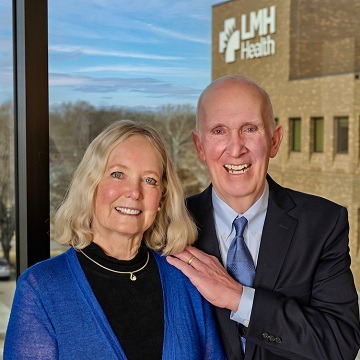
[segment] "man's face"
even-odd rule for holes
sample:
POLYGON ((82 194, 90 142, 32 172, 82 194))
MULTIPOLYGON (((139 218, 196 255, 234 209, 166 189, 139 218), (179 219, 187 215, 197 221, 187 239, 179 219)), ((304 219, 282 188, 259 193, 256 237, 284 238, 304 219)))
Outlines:
POLYGON ((243 213, 259 199, 264 189, 269 160, 276 155, 282 138, 282 128, 271 126, 268 117, 269 111, 264 110, 263 97, 257 88, 248 84, 226 80, 211 89, 204 95, 199 112, 198 132, 193 132, 193 137, 200 160, 206 163, 210 173, 212 183, 217 195, 239 213, 243 213))

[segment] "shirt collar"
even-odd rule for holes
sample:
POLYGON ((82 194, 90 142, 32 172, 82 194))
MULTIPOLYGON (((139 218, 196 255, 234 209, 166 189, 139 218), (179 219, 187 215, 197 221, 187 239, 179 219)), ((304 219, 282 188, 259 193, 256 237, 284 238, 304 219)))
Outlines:
POLYGON ((248 221, 248 228, 250 232, 256 236, 260 241, 262 229, 264 224, 266 213, 268 205, 269 193, 269 188, 268 183, 266 180, 264 190, 260 198, 243 214, 239 214, 234 210, 226 203, 221 199, 217 195, 213 186, 212 191, 212 199, 214 210, 214 215, 216 224, 218 231, 222 234, 226 234, 228 238, 233 230, 233 220, 238 216, 245 216, 248 221))

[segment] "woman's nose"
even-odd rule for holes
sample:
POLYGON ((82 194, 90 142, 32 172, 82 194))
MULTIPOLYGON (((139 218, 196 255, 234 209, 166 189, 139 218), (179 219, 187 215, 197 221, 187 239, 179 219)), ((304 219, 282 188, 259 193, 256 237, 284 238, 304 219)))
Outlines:
POLYGON ((136 183, 129 183, 124 193, 125 197, 130 198, 137 200, 140 198, 141 194, 140 184, 136 183))

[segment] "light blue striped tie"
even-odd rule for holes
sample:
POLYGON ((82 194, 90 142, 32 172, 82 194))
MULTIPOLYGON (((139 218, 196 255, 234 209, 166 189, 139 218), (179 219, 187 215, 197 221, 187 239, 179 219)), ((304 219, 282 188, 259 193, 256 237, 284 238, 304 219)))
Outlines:
MULTIPOLYGON (((240 283, 245 286, 252 287, 254 282, 255 274, 255 267, 249 250, 244 240, 243 234, 244 230, 247 225, 248 221, 245 217, 238 217, 234 220, 233 224, 235 228, 236 234, 229 248, 227 258, 227 268, 230 275, 236 280, 240 283)), ((245 354, 246 341, 244 337, 241 337, 242 347, 245 354)))

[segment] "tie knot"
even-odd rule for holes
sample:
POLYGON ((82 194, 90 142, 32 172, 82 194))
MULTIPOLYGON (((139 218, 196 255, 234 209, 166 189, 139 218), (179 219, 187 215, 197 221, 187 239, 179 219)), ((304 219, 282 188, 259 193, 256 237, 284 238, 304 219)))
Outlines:
POLYGON ((233 223, 235 228, 236 234, 236 236, 238 236, 242 237, 243 235, 244 230, 248 222, 246 218, 242 216, 243 217, 237 217, 234 221, 233 223))

